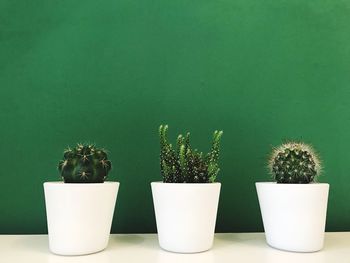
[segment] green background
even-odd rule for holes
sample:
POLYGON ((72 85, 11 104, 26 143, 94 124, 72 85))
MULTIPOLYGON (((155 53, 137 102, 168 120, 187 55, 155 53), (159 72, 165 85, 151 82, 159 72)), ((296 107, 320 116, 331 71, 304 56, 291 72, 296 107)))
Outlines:
POLYGON ((288 139, 303 140, 314 145, 323 159, 324 172, 319 181, 331 183, 327 224, 327 231, 350 231, 350 106, 350 2, 333 0, 308 1, 302 0, 275 1, 245 0, 176 0, 172 1, 150 0, 19 1, 0 0, 0 158, 1 162, 0 221, 0 233, 47 233, 42 182, 60 180, 56 167, 64 148, 77 142, 90 141, 108 149, 114 168, 109 179, 121 182, 112 231, 116 233, 155 232, 156 228, 149 182, 161 180, 158 163, 159 145, 157 132, 160 124, 169 123, 171 139, 175 139, 178 133, 191 131, 193 145, 204 151, 209 150, 212 132, 216 129, 224 130, 221 157, 221 172, 218 178, 222 185, 216 232, 263 231, 254 182, 270 180, 266 168, 266 159, 273 147, 288 139))

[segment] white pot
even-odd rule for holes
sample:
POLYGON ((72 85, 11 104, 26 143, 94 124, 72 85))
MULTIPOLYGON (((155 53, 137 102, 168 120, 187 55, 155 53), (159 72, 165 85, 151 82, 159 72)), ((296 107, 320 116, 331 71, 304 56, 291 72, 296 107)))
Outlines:
POLYGON ((299 184, 288 184, 266 183, 258 182, 256 186, 267 242, 271 246, 278 249, 299 252, 312 252, 320 250, 323 248, 329 185, 325 183, 299 184))
POLYGON ((45 182, 44 187, 49 239, 49 246, 52 253, 63 255, 80 255, 94 253, 105 249, 108 243, 112 220, 119 186, 119 182, 89 183, 74 183, 52 182, 45 182))
POLYGON ((159 243, 160 247, 168 251, 182 253, 194 253, 208 250, 212 247, 215 229, 216 218, 220 192, 221 183, 174 183, 152 182, 151 184, 157 227, 159 243))

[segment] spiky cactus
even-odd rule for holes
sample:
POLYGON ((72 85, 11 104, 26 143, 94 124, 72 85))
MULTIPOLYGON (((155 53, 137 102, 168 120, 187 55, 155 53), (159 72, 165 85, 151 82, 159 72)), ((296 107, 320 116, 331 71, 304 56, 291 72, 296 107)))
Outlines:
POLYGON ((98 149, 93 145, 78 144, 75 148, 71 149, 69 148, 64 151, 64 155, 63 160, 60 161, 58 166, 61 176, 64 180, 65 183, 103 183, 111 169, 111 163, 108 159, 106 151, 102 149, 98 149))
POLYGON ((205 155, 201 152, 192 149, 190 143, 190 134, 188 133, 184 136, 180 134, 177 138, 177 144, 174 148, 168 141, 167 135, 168 127, 167 125, 161 125, 159 129, 160 145, 160 165, 163 182, 170 183, 211 183, 215 181, 220 170, 218 165, 219 151, 219 145, 221 137, 223 133, 222 131, 214 131, 213 138, 212 148, 209 153, 205 155))
POLYGON ((269 162, 269 168, 270 172, 278 184, 279 183, 284 183, 305 184, 310 183, 315 181, 320 173, 321 167, 319 159, 316 153, 313 148, 309 145, 303 143, 289 142, 282 145, 274 149, 269 162))

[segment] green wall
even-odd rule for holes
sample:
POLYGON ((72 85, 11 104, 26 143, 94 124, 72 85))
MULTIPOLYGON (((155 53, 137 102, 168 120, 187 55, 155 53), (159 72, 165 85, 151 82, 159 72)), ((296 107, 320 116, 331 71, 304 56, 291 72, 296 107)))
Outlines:
POLYGON ((266 170, 266 160, 271 148, 287 139, 301 139, 313 144, 324 161, 324 172, 319 181, 331 183, 327 224, 327 231, 350 231, 350 150, 350 2, 334 0, 307 1, 303 0, 274 1, 244 0, 176 0, 172 1, 154 0, 127 1, 123 0, 46 1, 42 0, 23 1, 0 0, 0 158, 1 162, 0 221, 0 233, 47 233, 42 182, 60 180, 56 167, 65 147, 83 141, 91 141, 108 149, 114 166, 109 180, 119 180, 121 184, 112 232, 156 232, 149 182, 160 180, 158 159, 159 149, 157 130, 161 123, 169 123, 172 140, 180 132, 191 131, 194 146, 202 150, 209 150, 212 130, 223 129, 221 172, 218 178, 222 185, 217 224, 217 232, 250 231, 263 231, 254 182, 270 180, 266 170))

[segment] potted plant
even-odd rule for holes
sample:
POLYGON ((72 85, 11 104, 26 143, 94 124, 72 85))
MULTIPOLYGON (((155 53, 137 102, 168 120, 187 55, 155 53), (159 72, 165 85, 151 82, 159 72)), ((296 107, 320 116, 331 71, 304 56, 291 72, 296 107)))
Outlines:
POLYGON ((97 148, 93 145, 78 144, 75 148, 65 150, 63 158, 59 163, 58 168, 64 182, 44 182, 44 188, 48 227, 49 245, 51 251, 56 254, 65 255, 80 255, 94 253, 102 250, 107 246, 108 242, 114 210, 119 184, 118 182, 104 182, 111 168, 111 163, 108 159, 106 151, 102 149, 97 148))
POLYGON ((329 184, 316 182, 321 170, 319 158, 311 146, 303 143, 288 142, 273 150, 268 166, 271 173, 276 182, 257 182, 256 186, 267 242, 272 247, 284 250, 299 252, 314 252, 322 249, 324 241, 324 236, 328 196, 329 188, 329 184))
POLYGON ((213 242, 218 204, 221 184, 215 181, 220 169, 218 165, 219 149, 219 144, 223 131, 215 131, 213 137, 213 142, 211 151, 205 155, 201 152, 192 149, 190 142, 190 136, 189 132, 185 137, 180 134, 177 138, 177 147, 173 147, 168 141, 167 137, 168 125, 161 125, 159 129, 160 143, 160 165, 163 182, 152 182, 151 184, 158 234, 159 244, 164 250, 181 253, 194 253, 209 250, 212 246, 213 242))

